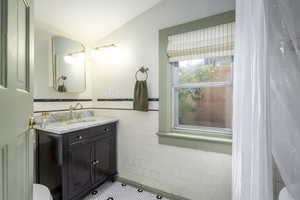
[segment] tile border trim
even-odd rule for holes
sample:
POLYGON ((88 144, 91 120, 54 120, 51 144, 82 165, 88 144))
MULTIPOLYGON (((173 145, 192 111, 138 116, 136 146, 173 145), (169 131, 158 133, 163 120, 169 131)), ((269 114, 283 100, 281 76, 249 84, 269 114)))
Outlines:
MULTIPOLYGON (((131 98, 100 98, 96 100, 99 101, 113 101, 111 102, 120 101, 133 101, 133 99, 131 98)), ((157 101, 158 103, 159 99, 160 98, 148 98, 148 101, 157 101)))
MULTIPOLYGON (((128 108, 110 108, 94 107, 86 107, 88 108, 78 109, 75 110, 120 110, 131 111, 135 111, 135 110, 128 108)), ((44 110, 34 111, 34 113, 38 114, 36 113, 49 112, 65 112, 70 110, 66 109, 58 109, 56 110, 44 110)), ((147 111, 151 112, 149 111, 153 112, 157 112, 160 110, 158 109, 150 109, 147 111)))
MULTIPOLYGON (((50 99, 44 98, 33 99, 34 102, 83 102, 94 101, 91 99, 54 99, 48 98, 50 99)), ((133 101, 133 99, 131 98, 100 98, 96 100, 100 102, 110 101, 109 102, 126 101, 133 101)), ((158 102, 159 100, 159 98, 148 98, 148 101, 154 102, 158 102)))
MULTIPOLYGON (((91 109, 106 110, 121 110, 136 111, 135 109, 127 108, 117 108, 103 107, 96 107, 91 109)), ((148 111, 159 111, 159 109, 148 109, 148 111)), ((146 113, 146 111, 138 111, 136 112, 142 112, 146 113)))
POLYGON ((91 99, 35 99, 32 101, 37 102, 89 102, 93 100, 91 99))

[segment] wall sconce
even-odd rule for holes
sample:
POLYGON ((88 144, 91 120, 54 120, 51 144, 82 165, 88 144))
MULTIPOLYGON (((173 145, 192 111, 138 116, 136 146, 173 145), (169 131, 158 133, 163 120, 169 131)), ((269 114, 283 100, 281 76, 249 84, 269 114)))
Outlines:
POLYGON ((105 45, 94 48, 94 50, 99 51, 97 50, 105 49, 109 49, 118 47, 114 44, 108 44, 110 45, 105 45))
POLYGON ((113 51, 118 47, 114 44, 108 44, 110 45, 105 45, 97 47, 92 50, 92 52, 91 52, 94 57, 99 57, 101 53, 102 54, 106 53, 110 52, 108 53, 113 53, 113 51))

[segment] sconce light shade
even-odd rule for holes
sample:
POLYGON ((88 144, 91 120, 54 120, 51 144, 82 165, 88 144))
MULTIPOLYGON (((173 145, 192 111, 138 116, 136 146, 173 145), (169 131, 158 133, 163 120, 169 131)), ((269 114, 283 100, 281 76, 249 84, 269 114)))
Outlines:
POLYGON ((94 50, 98 50, 107 49, 112 49, 118 47, 114 44, 108 44, 110 45, 105 45, 94 48, 94 50))

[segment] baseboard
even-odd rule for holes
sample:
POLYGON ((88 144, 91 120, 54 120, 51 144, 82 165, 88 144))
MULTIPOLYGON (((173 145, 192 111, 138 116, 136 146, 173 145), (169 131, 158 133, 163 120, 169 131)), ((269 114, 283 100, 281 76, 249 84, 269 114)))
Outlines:
POLYGON ((140 188, 151 193, 160 195, 171 200, 190 200, 190 199, 183 197, 170 193, 165 192, 161 190, 148 186, 144 185, 139 183, 122 177, 118 177, 117 179, 118 181, 137 188, 140 188))

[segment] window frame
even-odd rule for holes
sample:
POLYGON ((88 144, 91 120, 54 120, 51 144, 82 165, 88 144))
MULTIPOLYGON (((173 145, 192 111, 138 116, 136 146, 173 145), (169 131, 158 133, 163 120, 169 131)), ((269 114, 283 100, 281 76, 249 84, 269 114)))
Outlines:
POLYGON ((176 89, 187 88, 199 88, 220 87, 232 87, 233 89, 233 70, 234 66, 233 63, 234 59, 232 55, 231 71, 230 80, 225 82, 206 82, 184 83, 178 83, 176 84, 174 79, 175 75, 175 66, 173 66, 170 62, 168 66, 169 67, 171 67, 172 73, 171 71, 172 79, 171 87, 172 93, 172 126, 173 130, 183 130, 181 131, 188 130, 186 131, 190 130, 199 131, 201 134, 201 131, 207 132, 211 132, 222 133, 231 135, 232 133, 232 128, 223 128, 215 127, 203 126, 181 125, 178 122, 178 97, 175 95, 177 94, 176 89))
POLYGON ((173 70, 169 61, 167 53, 168 39, 169 36, 197 30, 228 23, 235 22, 235 11, 233 10, 227 12, 205 18, 187 23, 163 29, 159 31, 159 103, 160 110, 159 113, 159 131, 157 135, 159 136, 159 142, 162 144, 166 144, 170 145, 181 146, 191 148, 195 147, 195 148, 199 147, 199 143, 190 143, 200 141, 221 143, 227 145, 232 143, 232 135, 225 131, 220 130, 216 131, 203 129, 199 130, 187 129, 175 129, 173 125, 174 106, 172 102, 174 95, 172 89, 173 79, 172 81, 173 74, 173 70))

